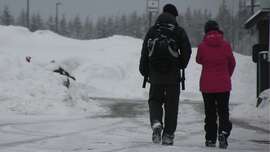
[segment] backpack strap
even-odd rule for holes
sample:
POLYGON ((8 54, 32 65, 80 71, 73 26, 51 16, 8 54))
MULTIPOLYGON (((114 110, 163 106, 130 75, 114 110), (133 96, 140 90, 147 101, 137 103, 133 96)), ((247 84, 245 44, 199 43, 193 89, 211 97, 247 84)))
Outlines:
POLYGON ((151 41, 153 42, 150 41, 152 40, 147 41, 149 42, 147 43, 153 43, 148 45, 152 45, 150 48, 150 49, 148 57, 151 57, 153 55, 156 43, 156 42, 158 39, 157 38, 151 41))
POLYGON ((179 58, 180 56, 178 52, 179 51, 174 51, 169 44, 168 49, 171 55, 175 58, 179 58))

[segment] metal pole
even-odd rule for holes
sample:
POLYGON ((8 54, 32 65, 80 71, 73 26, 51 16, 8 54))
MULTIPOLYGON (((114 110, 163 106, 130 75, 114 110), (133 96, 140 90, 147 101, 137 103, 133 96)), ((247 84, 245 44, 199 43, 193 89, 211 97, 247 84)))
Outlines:
MULTIPOLYGON (((269 36, 268 48, 268 52, 269 50, 268 55, 268 60, 270 63, 270 13, 268 19, 269 17, 269 25, 268 26, 269 34, 268 38, 269 36)), ((270 66, 269 67, 270 69, 270 66)), ((270 71, 270 70, 269 69, 269 71, 270 71)))
POLYGON ((149 25, 149 29, 152 25, 152 23, 153 19, 158 12, 159 12, 160 2, 159 0, 149 0, 145 1, 147 2, 147 8, 146 6, 147 10, 149 23, 148 27, 149 25))
MULTIPOLYGON (((235 49, 235 30, 234 32, 235 28, 233 28, 231 29, 231 33, 232 47, 234 51, 235 49)), ((232 16, 234 16, 234 5, 235 7, 234 2, 236 1, 231 2, 233 3, 231 7, 231 10, 232 16)), ((234 25, 234 18, 235 17, 231 17, 231 26, 233 27, 234 25)))
MULTIPOLYGON (((269 33, 268 38, 269 36, 268 49, 268 72, 270 77, 270 14, 268 15, 269 23, 268 27, 269 33)), ((270 78, 268 78, 269 85, 268 85, 270 88, 270 78)))
POLYGON ((151 28, 152 24, 152 13, 153 12, 149 11, 149 28, 151 28))
POLYGON ((56 2, 56 8, 55 21, 55 31, 57 34, 58 30, 58 6, 56 2))
POLYGON ((158 0, 158 12, 157 13, 161 12, 160 11, 160 0, 158 0))
POLYGON ((254 10, 255 4, 254 0, 251 0, 251 13, 254 14, 254 10))
POLYGON ((27 12, 26 17, 27 27, 29 30, 30 26, 30 4, 29 0, 27 0, 27 12))
POLYGON ((58 6, 62 4, 59 2, 57 2, 56 5, 56 10, 55 23, 55 30, 57 34, 58 32, 58 6))
POLYGON ((151 9, 150 11, 148 4, 149 6, 149 0, 147 0, 147 4, 146 2, 147 7, 146 5, 148 16, 148 27, 150 30, 152 23, 152 14, 151 9))

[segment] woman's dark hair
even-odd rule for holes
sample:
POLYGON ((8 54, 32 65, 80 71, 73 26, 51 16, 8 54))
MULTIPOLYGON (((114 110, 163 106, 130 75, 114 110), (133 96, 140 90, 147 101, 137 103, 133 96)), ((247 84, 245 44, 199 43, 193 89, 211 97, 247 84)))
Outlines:
POLYGON ((210 20, 206 22, 204 29, 205 33, 207 33, 211 31, 220 31, 219 26, 217 22, 213 20, 210 20))

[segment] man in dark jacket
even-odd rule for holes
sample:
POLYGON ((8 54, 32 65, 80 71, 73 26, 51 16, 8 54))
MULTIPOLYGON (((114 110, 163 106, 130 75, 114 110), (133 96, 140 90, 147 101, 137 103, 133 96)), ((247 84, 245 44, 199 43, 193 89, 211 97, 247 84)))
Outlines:
POLYGON ((153 128, 152 141, 155 143, 161 143, 161 139, 163 145, 173 145, 174 133, 176 129, 177 123, 178 108, 180 91, 180 69, 185 69, 187 66, 190 58, 191 52, 191 46, 187 35, 184 29, 179 26, 176 20, 177 15, 178 17, 178 12, 175 6, 171 4, 166 4, 163 9, 163 13, 157 18, 156 24, 166 24, 173 25, 177 28, 173 33, 177 46, 177 53, 180 51, 176 64, 171 64, 167 73, 160 73, 153 69, 150 63, 149 58, 149 48, 148 44, 150 39, 156 34, 156 30, 152 26, 145 37, 141 54, 140 65, 140 73, 145 77, 149 78, 150 86, 149 98, 148 103, 149 103, 150 119, 152 130, 153 128), (163 106, 164 104, 165 116, 165 122, 163 123, 163 106))

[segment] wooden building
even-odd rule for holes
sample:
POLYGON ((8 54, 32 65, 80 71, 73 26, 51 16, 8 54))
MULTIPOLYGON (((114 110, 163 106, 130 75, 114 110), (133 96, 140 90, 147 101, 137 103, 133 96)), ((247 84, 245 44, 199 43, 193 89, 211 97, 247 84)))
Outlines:
POLYGON ((270 39, 270 0, 261 0, 261 5, 259 10, 255 13, 246 21, 245 26, 246 30, 256 26, 256 30, 258 30, 258 43, 253 45, 253 61, 258 64, 257 65, 257 97, 263 91, 270 88, 270 47, 269 43, 270 39))

